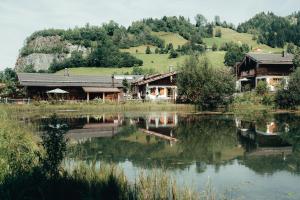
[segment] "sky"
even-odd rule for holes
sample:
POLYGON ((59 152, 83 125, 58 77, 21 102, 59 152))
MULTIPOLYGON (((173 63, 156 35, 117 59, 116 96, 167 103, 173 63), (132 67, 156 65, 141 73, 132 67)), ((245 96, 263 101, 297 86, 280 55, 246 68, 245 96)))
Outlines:
POLYGON ((189 18, 193 20, 195 15, 199 13, 203 14, 208 20, 212 21, 215 15, 219 15, 221 19, 235 24, 236 25, 247 20, 256 14, 263 11, 271 11, 278 15, 285 16, 294 12, 300 10, 300 0, 0 0, 0 71, 7 67, 14 67, 19 51, 22 47, 26 38, 35 31, 50 28, 72 28, 76 26, 83 26, 87 23, 94 25, 98 25, 113 20, 127 27, 133 21, 148 17, 159 18, 163 16, 177 16, 181 15, 189 18))

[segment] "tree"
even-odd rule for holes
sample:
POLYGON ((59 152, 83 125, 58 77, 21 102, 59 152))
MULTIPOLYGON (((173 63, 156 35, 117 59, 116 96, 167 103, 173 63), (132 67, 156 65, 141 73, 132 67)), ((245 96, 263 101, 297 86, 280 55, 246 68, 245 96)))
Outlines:
POLYGON ((59 120, 57 116, 55 114, 51 116, 47 129, 47 132, 42 134, 42 144, 45 150, 45 156, 42 160, 42 168, 44 171, 45 175, 49 176, 52 178, 58 178, 60 169, 59 168, 62 161, 64 157, 64 155, 66 151, 66 143, 64 135, 68 130, 68 125, 59 120))
POLYGON ((0 72, 0 82, 6 83, 7 82, 17 82, 17 74, 14 70, 10 68, 6 68, 4 71, 0 72))
POLYGON ((261 81, 258 81, 256 88, 256 93, 259 95, 263 95, 267 93, 268 91, 268 87, 266 81, 259 80, 261 81))
POLYGON ((196 27, 204 27, 207 23, 207 19, 201 14, 197 14, 195 17, 196 25, 196 27))
POLYGON ((283 87, 277 91, 275 97, 275 101, 276 105, 280 108, 289 108, 293 109, 300 105, 300 89, 299 84, 300 86, 300 68, 297 68, 296 71, 291 74, 289 80, 287 87, 283 87))
POLYGON ((5 87, 0 90, 0 97, 10 97, 14 98, 18 97, 22 97, 26 94, 24 94, 24 90, 23 87, 21 90, 18 86, 18 80, 16 72, 12 69, 11 68, 7 68, 2 72, 0 72, 0 82, 4 83, 5 85, 5 87))
POLYGON ((221 70, 213 68, 209 63, 207 57, 198 57, 194 55, 185 60, 183 65, 177 78, 177 84, 179 93, 185 101, 198 105, 202 109, 214 109, 220 106, 228 106, 232 102, 233 98, 232 96, 235 90, 235 81, 229 70, 221 70))
POLYGON ((128 92, 129 88, 129 84, 126 78, 125 79, 124 78, 122 82, 123 88, 123 92, 126 93, 128 92))
POLYGON ((294 52, 293 65, 295 69, 300 67, 300 49, 298 48, 296 48, 296 50, 294 52))
POLYGON ((33 65, 31 63, 30 65, 26 65, 22 71, 25 73, 36 73, 36 70, 35 70, 33 65))
POLYGON ((233 66, 238 62, 242 61, 242 60, 247 52, 249 51, 249 47, 243 46, 240 47, 239 45, 233 43, 229 43, 228 45, 227 43, 227 48, 228 48, 224 58, 224 64, 227 66, 233 66))
POLYGON ((173 49, 170 51, 169 59, 170 57, 170 59, 173 58, 177 58, 179 56, 178 52, 173 49))
POLYGON ((220 16, 216 15, 214 18, 214 21, 216 26, 220 26, 221 24, 220 16))
POLYGON ((212 51, 217 51, 218 49, 217 45, 215 44, 217 43, 213 43, 212 47, 212 51))
POLYGON ((145 51, 146 54, 151 54, 151 50, 149 46, 148 45, 145 51))
POLYGON ((158 54, 159 53, 159 49, 157 48, 155 48, 155 54, 158 54))
POLYGON ((292 43, 288 43, 286 49, 287 53, 289 53, 294 54, 295 52, 295 45, 292 43))
POLYGON ((215 37, 222 37, 222 33, 220 28, 217 28, 215 33, 215 37))

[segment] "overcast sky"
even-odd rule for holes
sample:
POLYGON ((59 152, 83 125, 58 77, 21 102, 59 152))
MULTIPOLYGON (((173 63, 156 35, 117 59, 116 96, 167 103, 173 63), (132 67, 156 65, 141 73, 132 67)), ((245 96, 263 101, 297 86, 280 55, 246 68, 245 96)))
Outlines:
POLYGON ((47 28, 67 28, 77 26, 82 26, 88 22, 92 25, 99 25, 110 20, 114 20, 120 24, 127 26, 133 21, 149 17, 176 16, 181 15, 193 19, 196 14, 201 13, 211 21, 215 15, 219 15, 221 19, 229 22, 233 22, 235 25, 248 19, 257 13, 263 11, 271 11, 279 15, 288 15, 295 11, 300 10, 300 0, 0 0, 0 70, 6 67, 13 67, 17 58, 19 50, 22 46, 26 38, 34 31, 47 28))

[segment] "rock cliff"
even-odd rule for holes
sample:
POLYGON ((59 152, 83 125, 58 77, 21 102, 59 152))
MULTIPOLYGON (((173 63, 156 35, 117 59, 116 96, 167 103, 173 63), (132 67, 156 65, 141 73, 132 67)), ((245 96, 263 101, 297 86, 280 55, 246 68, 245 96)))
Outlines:
POLYGON ((73 51, 81 51, 83 54, 83 56, 87 56, 92 50, 83 46, 71 44, 71 43, 67 41, 63 41, 60 36, 49 36, 45 37, 39 36, 34 39, 26 43, 24 47, 21 50, 16 62, 15 67, 16 71, 21 71, 28 65, 33 65, 35 70, 46 70, 50 67, 51 63, 55 60, 59 62, 65 59, 70 57, 73 51))

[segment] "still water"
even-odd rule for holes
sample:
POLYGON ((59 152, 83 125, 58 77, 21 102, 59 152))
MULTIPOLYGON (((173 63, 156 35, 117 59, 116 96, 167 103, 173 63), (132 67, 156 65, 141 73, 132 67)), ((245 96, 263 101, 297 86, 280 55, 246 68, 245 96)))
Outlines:
MULTIPOLYGON (((103 163, 114 163, 123 169, 129 180, 133 181, 141 170, 165 169, 168 174, 175 178, 179 185, 190 187, 201 192, 209 180, 218 193, 224 193, 237 199, 300 199, 300 116, 289 114, 282 114, 252 119, 248 117, 239 117, 223 115, 213 116, 203 116, 169 112, 141 113, 123 113, 91 115, 78 115, 70 117, 60 117, 59 123, 67 125, 68 130, 65 136, 68 140, 69 145, 66 159, 66 163, 71 163, 80 160, 90 164, 96 162, 97 167, 103 163)), ((50 118, 44 117, 36 120, 40 131, 46 131, 50 118)))

